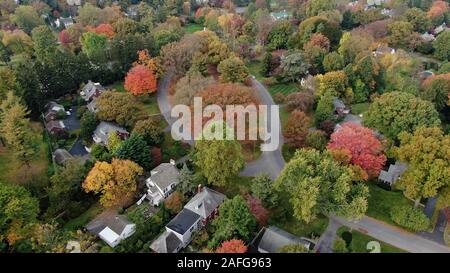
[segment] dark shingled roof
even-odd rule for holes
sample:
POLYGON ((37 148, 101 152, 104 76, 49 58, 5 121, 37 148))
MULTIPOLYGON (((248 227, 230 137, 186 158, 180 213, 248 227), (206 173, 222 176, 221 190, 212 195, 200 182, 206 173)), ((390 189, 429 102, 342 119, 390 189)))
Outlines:
POLYGON ((150 248, 156 252, 159 253, 174 253, 176 249, 182 245, 181 241, 173 232, 165 231, 162 235, 157 238, 151 245, 150 248))
POLYGON ((264 250, 269 253, 278 253, 280 248, 287 245, 296 244, 300 244, 304 246, 310 250, 314 248, 314 243, 304 238, 300 238, 293 235, 289 233, 274 226, 270 226, 267 228, 263 228, 258 234, 251 244, 251 248, 254 250, 249 252, 259 252, 258 249, 264 250))
POLYGON ((196 221, 201 217, 197 214, 187 209, 183 209, 180 213, 167 224, 167 228, 168 228, 182 235, 185 234, 188 229, 194 225, 196 221))

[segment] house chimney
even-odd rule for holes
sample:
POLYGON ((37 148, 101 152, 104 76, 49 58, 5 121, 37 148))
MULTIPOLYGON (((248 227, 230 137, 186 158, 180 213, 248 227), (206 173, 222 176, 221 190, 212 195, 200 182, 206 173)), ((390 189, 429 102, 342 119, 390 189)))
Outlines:
POLYGON ((198 187, 198 193, 202 192, 203 190, 203 188, 201 184, 199 184, 198 187))
POLYGON ((175 160, 171 159, 170 160, 170 164, 171 164, 175 166, 176 162, 175 164, 175 160))

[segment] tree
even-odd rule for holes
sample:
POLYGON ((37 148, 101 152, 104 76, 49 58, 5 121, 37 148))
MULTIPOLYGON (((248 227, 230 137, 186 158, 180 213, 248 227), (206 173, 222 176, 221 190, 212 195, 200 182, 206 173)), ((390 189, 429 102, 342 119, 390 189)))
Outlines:
POLYGON ((0 231, 2 235, 11 232, 19 225, 19 229, 36 221, 39 211, 39 203, 37 199, 31 196, 31 195, 24 187, 8 183, 0 182, 0 211, 2 212, 0 215, 0 231))
POLYGON ((149 146, 159 146, 164 140, 164 134, 163 130, 157 121, 156 121, 149 118, 148 119, 140 120, 137 121, 133 129, 132 133, 141 135, 146 142, 149 146))
POLYGON ((157 81, 156 77, 152 71, 148 68, 142 65, 137 65, 130 70, 127 74, 125 78, 124 88, 135 96, 140 95, 148 94, 156 92, 157 88, 157 81))
POLYGON ((328 151, 321 152, 314 150, 309 150, 301 149, 296 151, 294 157, 288 162, 275 182, 275 187, 286 192, 289 196, 289 200, 293 208, 294 217, 307 223, 311 221, 316 217, 318 213, 327 214, 331 213, 349 218, 357 219, 362 217, 366 211, 368 203, 367 199, 369 194, 367 186, 361 183, 353 183, 351 169, 334 161, 332 156, 328 151))
POLYGON ((30 36, 25 33, 24 31, 20 30, 16 30, 12 31, 5 31, 3 34, 2 42, 6 49, 7 50, 12 53, 17 55, 20 54, 24 54, 27 56, 31 56, 33 52, 33 42, 30 36))
POLYGON ((331 71, 333 72, 328 72, 323 75, 316 76, 319 83, 318 94, 321 98, 325 93, 329 93, 334 96, 342 98, 345 98, 347 90, 348 84, 348 80, 347 76, 344 71, 331 71))
POLYGON ((150 169, 152 165, 152 160, 150 148, 144 140, 142 136, 138 134, 132 134, 130 138, 126 139, 115 152, 114 154, 117 158, 130 160, 140 165, 146 170, 150 169))
POLYGON ((32 29, 40 25, 43 25, 44 23, 43 19, 39 16, 35 9, 31 6, 20 5, 15 9, 14 14, 11 14, 10 17, 11 22, 15 23, 16 25, 28 34, 31 34, 32 29))
POLYGON ((298 51, 293 52, 289 53, 281 58, 280 73, 279 77, 284 81, 289 82, 296 81, 300 81, 302 77, 308 73, 310 66, 305 60, 304 54, 298 51))
POLYGON ((423 231, 427 230, 430 225, 430 222, 426 215, 419 209, 407 206, 396 206, 391 209, 391 218, 395 223, 412 231, 417 232, 423 231))
POLYGON ((331 92, 326 92, 319 100, 317 106, 315 114, 315 122, 317 125, 325 121, 334 119, 333 118, 334 107, 333 104, 333 96, 329 93, 331 92))
POLYGON ((427 15, 431 18, 434 25, 438 25, 443 23, 445 21, 446 15, 449 11, 449 5, 447 2, 438 0, 439 1, 434 1, 428 11, 427 15))
POLYGON ((325 11, 331 11, 336 9, 337 5, 337 4, 335 0, 328 1, 330 0, 312 0, 307 2, 306 7, 306 16, 309 17, 316 16, 325 11))
POLYGON ((327 37, 331 44, 338 42, 341 36, 341 31, 339 26, 336 22, 332 22, 332 21, 323 16, 313 16, 301 22, 300 26, 299 24, 298 34, 292 36, 289 42, 293 47, 298 48, 302 48, 305 43, 309 41, 314 33, 320 33, 327 37))
POLYGON ((307 136, 310 125, 310 119, 306 116, 304 112, 298 110, 294 110, 289 116, 288 120, 284 129, 284 135, 287 139, 289 144, 294 147, 297 148, 303 147, 306 136, 307 136))
POLYGON ((183 166, 181 170, 178 178, 179 182, 178 189, 183 195, 187 195, 185 194, 194 192, 197 187, 195 183, 195 179, 192 171, 188 168, 186 164, 183 164, 183 166))
POLYGON ((32 29, 32 37, 34 44, 34 51, 36 56, 39 61, 44 62, 51 62, 54 55, 57 49, 57 43, 56 38, 52 31, 46 26, 40 26, 32 29))
POLYGON ((268 34, 267 41, 268 39, 268 44, 267 46, 269 50, 283 49, 287 47, 287 45, 289 38, 293 32, 293 25, 287 20, 282 20, 284 21, 280 21, 274 25, 268 34))
POLYGON ((92 135, 98 124, 98 121, 95 114, 89 111, 85 111, 87 112, 84 112, 80 120, 80 135, 83 139, 83 140, 87 142, 91 140, 92 136, 92 135))
POLYGON ((309 253, 309 251, 304 245, 300 244, 290 244, 283 246, 278 249, 278 253, 309 253))
POLYGON ((346 245, 346 241, 344 240, 340 237, 337 237, 333 242, 332 248, 334 253, 345 253, 349 252, 346 245))
POLYGON ((327 144, 328 140, 326 133, 322 131, 318 130, 314 130, 314 131, 309 132, 305 140, 305 146, 308 147, 321 151, 325 149, 327 144))
POLYGON ((403 21, 398 21, 391 23, 389 26, 389 32, 388 41, 390 45, 396 48, 399 48, 408 49, 409 45, 410 38, 413 31, 413 26, 411 23, 403 21))
POLYGON ((328 72, 339 70, 343 69, 345 65, 343 57, 338 53, 335 51, 325 55, 325 56, 322 64, 325 71, 328 72))
POLYGON ((219 212, 217 217, 211 223, 215 230, 214 234, 208 245, 209 248, 214 248, 220 244, 221 242, 235 238, 238 238, 247 243, 252 237, 256 228, 256 222, 254 217, 251 213, 243 197, 238 195, 231 199, 226 199, 219 208, 219 212))
POLYGON ((430 20, 427 16, 426 12, 418 8, 410 8, 405 12, 405 16, 408 22, 410 22, 413 26, 414 31, 421 33, 428 31, 431 25, 431 21, 430 20))
POLYGON ((247 195, 246 198, 247 204, 251 212, 255 218, 258 225, 258 226, 263 227, 267 225, 267 223, 269 216, 269 211, 262 205, 262 201, 259 199, 250 195, 247 195))
POLYGON ((260 42, 264 45, 266 43, 268 35, 273 27, 274 23, 267 9, 258 9, 255 14, 255 18, 254 20, 256 27, 257 31, 256 36, 256 40, 260 42))
POLYGON ((450 42, 450 31, 446 31, 437 36, 436 40, 433 41, 434 55, 434 56, 440 60, 445 61, 450 61, 450 49, 448 46, 450 42))
POLYGON ((96 114, 99 120, 108 121, 114 121, 121 125, 129 126, 133 126, 138 117, 138 110, 136 98, 130 93, 110 92, 104 92, 97 98, 96 103, 98 110, 96 114))
POLYGON ((278 196, 276 191, 273 186, 273 182, 271 178, 266 174, 259 174, 252 179, 251 187, 250 190, 253 196, 257 197, 259 199, 263 202, 265 207, 266 206, 272 208, 276 206, 278 200, 278 196))
POLYGON ((110 134, 109 133, 107 140, 107 148, 109 152, 109 153, 114 154, 121 146, 123 142, 123 141, 117 133, 118 132, 114 132, 110 134))
POLYGON ((296 92, 290 94, 285 98, 286 106, 287 110, 290 111, 298 110, 304 112, 308 112, 311 110, 314 103, 314 96, 312 93, 308 92, 296 92))
POLYGON ((450 80, 442 78, 437 78, 432 80, 430 85, 425 87, 419 94, 422 99, 432 102, 437 110, 440 111, 444 109, 447 105, 448 95, 450 92, 450 80))
POLYGON ((227 83, 223 84, 213 84, 209 85, 206 89, 200 92, 199 96, 203 99, 203 103, 206 105, 216 104, 225 109, 227 105, 240 105, 245 106, 252 105, 257 105, 258 101, 254 95, 254 91, 250 88, 239 84, 231 83, 227 83))
POLYGON ((92 32, 87 32, 83 33, 80 40, 82 45, 82 51, 91 59, 100 59, 100 61, 102 61, 106 58, 105 55, 105 49, 107 49, 108 40, 105 35, 100 35, 96 33, 92 32))
POLYGON ((371 104, 368 110, 363 117, 363 121, 366 126, 377 129, 388 138, 396 140, 399 133, 403 131, 411 133, 418 127, 432 127, 440 125, 439 115, 435 109, 431 102, 422 100, 410 94, 402 92, 391 92, 382 95, 371 104))
POLYGON ((246 253, 247 251, 247 247, 243 241, 238 239, 230 239, 232 240, 225 241, 217 248, 215 252, 218 253, 246 253))
POLYGON ((125 198, 131 197, 136 190, 136 178, 143 173, 143 169, 137 164, 129 160, 113 159, 111 163, 97 161, 94 166, 88 174, 82 186, 86 192, 93 192, 97 194, 101 193, 100 202, 101 204, 106 207, 112 206, 120 203, 125 198))
POLYGON ((92 27, 88 26, 86 29, 88 30, 86 31, 94 32, 100 35, 103 35, 109 39, 113 39, 116 34, 114 31, 113 27, 109 24, 101 24, 96 27, 92 27))
POLYGON ((174 214, 176 214, 180 212, 183 208, 183 204, 184 198, 182 194, 178 191, 174 191, 164 202, 164 203, 167 209, 168 209, 174 214))
POLYGON ((364 53, 368 53, 371 45, 374 41, 373 37, 366 32, 354 30, 350 32, 345 32, 340 39, 339 44, 338 52, 344 60, 345 64, 353 63, 358 55, 364 53))
POLYGON ((189 73, 178 81, 175 87, 174 104, 191 105, 195 96, 196 96, 203 90, 208 86, 215 82, 211 77, 206 78, 199 72, 192 72, 194 73, 189 73))
POLYGON ((221 73, 220 78, 221 82, 225 83, 230 82, 243 82, 248 78, 249 74, 248 68, 246 67, 244 63, 240 58, 236 57, 231 57, 227 59, 226 59, 219 63, 218 67, 218 72, 221 73))
POLYGON ((181 77, 185 75, 187 71, 191 68, 194 56, 201 55, 200 52, 204 50, 209 46, 212 46, 212 44, 205 44, 206 38, 201 35, 197 34, 186 34, 180 41, 176 42, 170 43, 162 47, 160 53, 160 58, 165 71, 165 72, 169 73, 173 73, 175 77, 181 77))
POLYGON ((394 148, 394 152, 397 156, 399 160, 408 164, 408 168, 398 181, 399 188, 403 189, 406 196, 415 200, 415 207, 419 205, 421 199, 435 196, 441 188, 450 185, 450 159, 449 155, 450 147, 450 136, 444 134, 440 128, 418 128, 413 133, 403 132, 399 134, 399 139, 400 143, 399 147, 394 148))
POLYGON ((380 171, 383 167, 386 161, 386 158, 382 152, 383 148, 381 142, 374 136, 374 132, 370 129, 361 126, 355 123, 347 122, 342 125, 336 132, 331 135, 330 142, 327 147, 331 150, 342 149, 349 151, 351 156, 350 161, 351 164, 357 165, 367 172, 370 177, 377 177, 380 171))
POLYGON ((36 138, 31 128, 30 120, 26 117, 30 112, 21 104, 20 99, 9 92, 6 99, 2 103, 0 107, 0 133, 9 148, 13 153, 16 159, 28 166, 33 158, 35 157, 39 150, 39 146, 36 140, 36 138))
POLYGON ((231 181, 228 180, 236 175, 244 165, 244 162, 241 145, 237 140, 227 140, 211 140, 203 139, 195 142, 194 164, 201 169, 202 174, 206 177, 209 183, 218 186, 224 186, 231 181))

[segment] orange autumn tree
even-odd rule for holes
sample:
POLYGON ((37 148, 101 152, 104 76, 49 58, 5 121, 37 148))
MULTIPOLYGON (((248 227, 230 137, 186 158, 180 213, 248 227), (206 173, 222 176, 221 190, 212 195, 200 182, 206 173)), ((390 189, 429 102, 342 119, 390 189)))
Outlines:
MULTIPOLYGON (((376 177, 386 162, 386 157, 383 153, 382 143, 375 137, 373 131, 358 124, 352 122, 348 122, 343 124, 341 128, 331 135, 330 142, 327 147, 330 151, 337 150, 341 150, 337 152, 343 156, 337 156, 335 151, 334 157, 340 157, 342 158, 350 156, 349 163, 361 167, 371 177, 376 177)), ((344 158, 341 163, 345 162, 344 158)))
POLYGON ((114 38, 115 34, 113 27, 109 24, 101 24, 96 27, 94 27, 90 26, 86 27, 87 31, 94 32, 98 34, 101 34, 105 36, 109 39, 110 39, 114 38))
POLYGON ((125 82, 124 86, 126 90, 136 96, 141 95, 148 94, 156 92, 157 88, 157 81, 156 77, 152 71, 147 67, 143 65, 137 65, 130 69, 125 78, 125 82))
POLYGON ((134 65, 132 66, 143 65, 149 68, 158 78, 163 72, 162 64, 158 58, 152 58, 147 49, 143 49, 138 51, 138 60, 132 64, 134 65))
POLYGON ((449 11, 449 3, 442 1, 437 0, 439 1, 434 1, 432 5, 427 13, 428 17, 435 18, 439 17, 443 15, 449 11))
POLYGON ((97 161, 92 169, 91 169, 82 185, 83 189, 87 192, 91 192, 101 195, 100 202, 104 207, 108 207, 119 204, 123 200, 132 196, 136 190, 137 187, 136 182, 137 177, 143 173, 142 167, 132 161, 128 160, 113 159, 111 163, 99 161, 97 161))
POLYGON ((225 241, 216 249, 216 253, 244 253, 247 251, 247 247, 242 240, 237 239, 233 239, 231 240, 225 241))

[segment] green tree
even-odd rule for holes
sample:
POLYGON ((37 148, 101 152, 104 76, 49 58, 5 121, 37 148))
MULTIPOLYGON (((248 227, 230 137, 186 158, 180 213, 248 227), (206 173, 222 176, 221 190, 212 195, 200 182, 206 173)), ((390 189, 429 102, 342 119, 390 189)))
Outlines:
POLYGON ((92 140, 92 135, 98 124, 99 123, 97 119, 95 114, 89 111, 86 111, 82 116, 80 120, 80 130, 81 128, 80 135, 84 141, 88 142, 92 140))
POLYGON ((242 60, 240 58, 236 57, 231 57, 227 59, 226 59, 219 63, 219 64, 217 68, 219 73, 221 73, 220 78, 221 82, 225 83, 230 82, 236 83, 237 82, 243 82, 247 79, 249 75, 249 71, 242 60))
POLYGON ((142 136, 138 134, 132 134, 131 137, 124 141, 120 147, 116 151, 114 154, 117 158, 124 159, 128 159, 135 162, 147 170, 151 168, 152 164, 152 158, 150 148, 144 140, 142 136))
POLYGON ((223 204, 219 208, 218 216, 212 221, 212 225, 215 229, 214 235, 208 244, 208 248, 215 249, 221 242, 235 238, 239 238, 248 243, 252 238, 256 229, 256 222, 255 218, 250 211, 245 200, 242 196, 238 195, 231 199, 225 200, 223 204))
POLYGON ((315 113, 315 122, 317 125, 324 121, 333 119, 334 106, 333 105, 333 97, 330 92, 325 92, 325 94, 319 99, 315 113))
POLYGON ((369 193, 366 185, 352 181, 353 173, 351 169, 336 162, 328 151, 323 152, 301 149, 296 151, 295 155, 285 166, 275 183, 275 187, 286 192, 289 196, 289 200, 293 208, 294 217, 308 223, 312 221, 319 213, 340 215, 352 219, 358 219, 365 215, 368 204, 367 198, 369 193))
POLYGON ((11 22, 15 23, 18 27, 25 31, 27 34, 31 34, 32 29, 40 25, 44 25, 44 20, 39 16, 35 9, 31 6, 20 5, 15 9, 14 14, 11 14, 10 17, 11 22))
POLYGON ((364 125, 370 127, 375 128, 387 137, 393 140, 396 140, 399 133, 404 131, 411 133, 418 127, 431 127, 440 125, 439 114, 434 108, 431 102, 425 101, 407 93, 401 92, 391 92, 382 95, 371 104, 368 110, 363 117, 364 125))
POLYGON ((430 222, 426 215, 419 209, 407 206, 398 206, 391 209, 391 219, 396 223, 403 227, 415 232, 424 231, 428 229, 430 222))
POLYGON ((141 120, 137 121, 134 127, 132 132, 141 135, 149 146, 157 146, 161 144, 164 140, 164 134, 163 130, 155 120, 149 119, 143 119, 145 120, 141 120))
POLYGON ((320 15, 322 12, 335 10, 337 6, 337 4, 335 0, 311 0, 307 2, 306 7, 306 16, 309 17, 320 15))
POLYGON ((434 56, 440 60, 445 61, 450 61, 450 47, 448 46, 450 43, 450 33, 449 31, 445 31, 439 35, 433 43, 434 52, 434 56))
POLYGON ((334 253, 345 253, 349 252, 346 246, 346 243, 342 238, 338 237, 333 242, 332 248, 334 253))
MULTIPOLYGON (((227 184, 231 178, 238 174, 238 173, 244 165, 244 162, 241 145, 237 140, 218 140, 216 139, 208 140, 209 136, 200 140, 196 141, 195 145, 194 160, 194 164, 201 169, 202 174, 206 177, 209 183, 218 186, 223 186, 227 184)), ((217 126, 215 123, 208 126, 217 126)), ((203 132, 203 136, 205 136, 206 132, 203 132)), ((222 127, 223 125, 217 125, 222 127)), ((204 129, 208 129, 208 127, 204 129)))
POLYGON ((396 48, 399 48, 408 49, 410 45, 410 41, 411 35, 413 32, 413 26, 411 23, 403 21, 397 21, 392 23, 387 27, 389 28, 389 32, 388 41, 390 45, 396 48))
POLYGON ((284 20, 277 23, 276 24, 271 30, 268 35, 268 46, 267 44, 268 49, 273 50, 286 48, 289 38, 293 32, 293 27, 291 23, 287 20, 284 20))
POLYGON ((338 53, 336 52, 332 52, 326 55, 325 56, 323 62, 323 67, 326 72, 329 72, 343 69, 345 65, 343 57, 338 53))
POLYGON ((279 76, 282 80, 287 82, 300 81, 302 77, 308 73, 310 66, 306 61, 303 53, 297 51, 289 53, 282 57, 280 67, 281 72, 280 72, 279 76))
POLYGON ((408 22, 410 22, 413 26, 414 31, 421 33, 425 32, 430 28, 431 24, 431 20, 427 16, 426 12, 418 8, 410 8, 405 12, 405 16, 408 22))
POLYGON ((0 107, 0 133, 8 146, 13 152, 17 160, 27 165, 29 165, 32 159, 34 159, 39 150, 39 146, 36 140, 36 138, 31 128, 31 124, 27 116, 30 112, 21 103, 18 97, 15 97, 10 91, 0 107))
POLYGON ((107 50, 108 39, 103 35, 98 34, 93 32, 84 32, 81 38, 82 50, 88 57, 88 58, 93 59, 99 58, 104 61, 105 55, 105 50, 107 50))
POLYGON ((195 183, 193 172, 188 168, 186 164, 182 164, 184 165, 180 171, 179 180, 178 190, 185 195, 190 192, 194 192, 197 186, 195 183))
POLYGON ((420 97, 425 100, 432 102, 437 110, 440 111, 444 109, 447 105, 448 97, 448 95, 450 91, 450 80, 448 80, 440 78, 437 78, 433 80, 429 86, 425 87, 425 89, 420 92, 420 97))
POLYGON ((398 182, 398 187, 404 190, 406 196, 415 200, 415 207, 419 205, 421 199, 435 196, 441 188, 450 185, 450 158, 449 154, 450 148, 450 136, 444 134, 440 128, 417 128, 412 135, 406 131, 399 134, 400 144, 398 148, 394 148, 394 152, 401 161, 407 163, 408 167, 407 171, 403 174, 398 182))
POLYGON ((113 154, 119 149, 123 142, 123 141, 120 137, 116 132, 112 133, 113 134, 108 135, 107 144, 107 148, 109 152, 109 153, 113 154))
POLYGON ((57 41, 55 36, 51 30, 46 26, 40 26, 32 29, 32 37, 34 44, 34 51, 36 56, 39 61, 44 62, 51 62, 54 55, 57 49, 57 41))
POLYGON ((256 197, 262 201, 266 207, 272 208, 276 206, 278 201, 278 196, 277 192, 274 188, 272 179, 266 174, 259 174, 252 179, 250 190, 253 196, 256 197))

